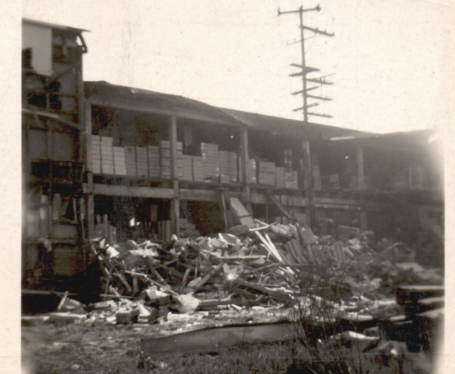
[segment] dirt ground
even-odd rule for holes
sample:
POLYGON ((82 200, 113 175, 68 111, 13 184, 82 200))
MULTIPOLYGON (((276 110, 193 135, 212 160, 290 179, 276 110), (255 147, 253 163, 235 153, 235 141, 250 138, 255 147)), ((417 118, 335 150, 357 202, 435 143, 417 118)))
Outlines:
MULTIPOLYGON (((92 325, 81 323, 65 324, 39 323, 22 327, 22 346, 23 366, 28 374, 43 373, 49 374, 72 373, 108 374, 115 373, 259 373, 308 372, 293 363, 290 343, 242 347, 221 351, 201 354, 197 353, 176 353, 149 357, 140 353, 140 338, 149 331, 148 325, 112 325, 100 323, 92 325)), ((352 372, 365 373, 432 373, 432 366, 429 357, 423 354, 414 355, 400 359, 379 357, 373 360, 374 364, 352 372)))

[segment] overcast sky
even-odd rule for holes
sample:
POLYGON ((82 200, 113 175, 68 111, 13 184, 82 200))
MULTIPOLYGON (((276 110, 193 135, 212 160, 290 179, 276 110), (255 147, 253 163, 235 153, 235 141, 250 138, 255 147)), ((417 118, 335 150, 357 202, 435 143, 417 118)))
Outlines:
MULTIPOLYGON (((277 10, 296 10, 303 2, 291 0, 218 1, 208 0, 130 0, 126 1, 104 0, 63 1, 59 0, 24 0, 23 17, 91 30, 83 35, 90 51, 84 57, 84 80, 107 82, 189 97, 217 106, 301 120, 303 114, 292 110, 302 106, 301 97, 290 94, 301 89, 301 81, 288 75, 297 70, 288 65, 301 62, 300 44, 290 44, 300 39, 297 14, 277 16, 277 10)), ((304 14, 308 26, 335 33, 335 37, 316 36, 311 32, 305 32, 307 65, 321 69, 321 75, 336 74, 329 78, 336 84, 312 91, 316 95, 330 96, 334 101, 312 108, 315 112, 333 115, 333 119, 310 117, 311 121, 348 128, 379 132, 403 131, 449 124, 454 88, 453 54, 455 22, 455 0, 372 0, 314 1, 306 0, 303 5, 308 9, 320 4, 322 11, 304 14)))

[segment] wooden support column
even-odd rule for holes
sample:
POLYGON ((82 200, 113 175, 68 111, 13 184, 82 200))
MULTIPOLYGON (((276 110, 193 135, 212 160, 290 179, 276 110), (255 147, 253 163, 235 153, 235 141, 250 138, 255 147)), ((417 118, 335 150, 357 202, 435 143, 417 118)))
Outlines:
POLYGON ((85 105, 85 142, 86 146, 85 151, 85 160, 86 170, 93 173, 92 152, 92 108, 91 103, 87 101, 85 105))
POLYGON ((180 197, 178 175, 178 162, 177 139, 177 118, 174 112, 171 117, 171 120, 169 126, 170 156, 171 154, 171 177, 173 188, 173 197, 171 203, 171 220, 172 232, 178 236, 179 232, 180 204, 180 197))
POLYGON ((251 191, 249 183, 249 163, 248 140, 248 131, 246 127, 240 130, 241 132, 240 138, 241 140, 241 159, 242 171, 243 189, 247 197, 244 203, 250 214, 252 214, 251 201, 251 191))
MULTIPOLYGON (((358 189, 360 191, 364 191, 365 189, 364 163, 364 154, 362 145, 357 145, 357 167, 358 189)), ((360 211, 359 216, 360 225, 359 225, 361 230, 367 230, 367 213, 366 208, 362 208, 364 209, 360 211)), ((364 200, 363 196, 361 200, 364 200)))
MULTIPOLYGON (((77 158, 80 162, 84 162, 87 151, 88 144, 87 144, 84 130, 86 129, 86 125, 85 125, 87 117, 86 112, 87 108, 85 104, 85 97, 83 77, 82 68, 82 62, 80 68, 73 69, 76 73, 77 85, 76 84, 77 92, 77 112, 78 118, 77 122, 82 130, 79 131, 79 147, 77 151, 77 158)), ((82 60, 82 53, 80 56, 81 62, 82 60)), ((90 118, 91 121, 91 115, 90 118)))
POLYGON ((87 230, 87 235, 88 239, 93 238, 95 229, 95 211, 94 196, 93 173, 89 172, 87 173, 88 185, 88 189, 86 201, 86 207, 85 212, 86 210, 87 230))
POLYGON ((307 196, 308 202, 307 215, 306 213, 307 219, 307 223, 308 227, 311 227, 313 216, 313 210, 312 203, 313 199, 312 180, 312 173, 310 153, 310 140, 304 140, 302 146, 303 153, 304 157, 304 168, 306 188, 305 191, 307 196))
POLYGON ((87 172, 87 187, 86 210, 87 230, 87 236, 89 239, 93 238, 95 229, 95 217, 94 194, 93 173, 92 150, 92 106, 90 102, 86 101, 85 106, 85 113, 84 111, 85 119, 85 153, 83 157, 85 160, 85 164, 87 172))
POLYGON ((365 189, 364 176, 364 163, 363 146, 361 145, 357 145, 357 168, 358 188, 361 192, 365 189))

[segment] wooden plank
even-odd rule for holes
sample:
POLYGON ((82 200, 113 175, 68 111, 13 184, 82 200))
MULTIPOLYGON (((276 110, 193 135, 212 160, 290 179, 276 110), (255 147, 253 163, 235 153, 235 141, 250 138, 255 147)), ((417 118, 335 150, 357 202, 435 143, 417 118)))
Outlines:
POLYGON ((267 194, 267 195, 270 199, 289 220, 295 221, 295 219, 283 206, 272 194, 267 194))
POLYGON ((361 200, 353 200, 334 198, 318 197, 314 197, 313 199, 313 203, 330 205, 331 204, 338 205, 342 205, 349 206, 347 205, 359 206, 361 207, 365 205, 364 204, 361 200))
POLYGON ((213 202, 218 202, 218 193, 217 191, 209 190, 199 190, 181 189, 180 192, 180 196, 182 200, 206 201, 213 202))
POLYGON ((235 197, 232 197, 228 200, 230 200, 230 205, 231 207, 239 217, 247 216, 251 215, 249 213, 243 205, 239 200, 239 199, 235 197))
MULTIPOLYGON (((93 191, 94 195, 117 196, 141 197, 146 198, 171 199, 173 198, 173 189, 165 188, 134 187, 130 186, 118 185, 94 184, 94 189, 93 191)), ((88 185, 84 184, 84 192, 86 193, 88 190, 88 185)))

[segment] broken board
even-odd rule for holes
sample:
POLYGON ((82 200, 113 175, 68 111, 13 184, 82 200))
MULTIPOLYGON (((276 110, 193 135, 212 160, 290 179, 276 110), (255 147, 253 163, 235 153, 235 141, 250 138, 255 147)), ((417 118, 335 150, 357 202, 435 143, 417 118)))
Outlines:
POLYGON ((248 211, 240 201, 238 198, 234 197, 230 197, 229 200, 230 209, 234 212, 239 219, 241 224, 245 225, 251 228, 253 228, 256 226, 253 218, 248 211))

